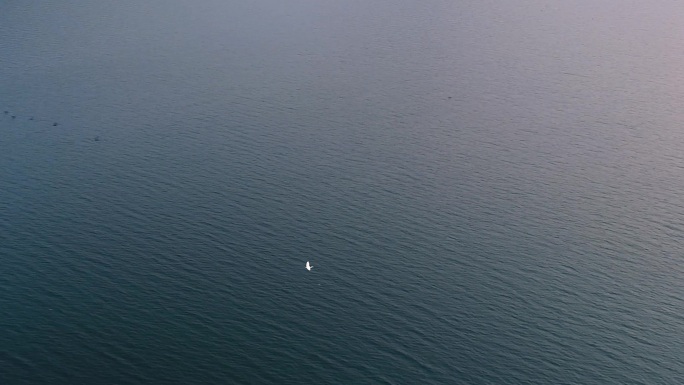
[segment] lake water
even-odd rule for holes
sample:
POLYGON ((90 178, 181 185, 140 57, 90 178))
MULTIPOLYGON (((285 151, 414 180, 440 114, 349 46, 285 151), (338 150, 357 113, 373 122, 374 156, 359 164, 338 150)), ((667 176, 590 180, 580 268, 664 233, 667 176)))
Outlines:
POLYGON ((58 2, 3 2, 0 11, 0 384, 230 384, 235 383, 394 384, 684 384, 684 120, 684 3, 677 1, 511 1, 383 0, 125 1, 88 3, 70 0, 58 2))

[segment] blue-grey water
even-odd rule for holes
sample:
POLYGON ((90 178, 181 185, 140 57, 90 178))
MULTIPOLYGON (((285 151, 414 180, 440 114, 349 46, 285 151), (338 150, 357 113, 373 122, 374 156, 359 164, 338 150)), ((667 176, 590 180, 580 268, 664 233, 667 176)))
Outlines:
POLYGON ((65 2, 7 1, 0 3, 0 384, 529 384, 684 384, 684 26, 684 3, 675 0, 635 1, 306 0, 65 2))

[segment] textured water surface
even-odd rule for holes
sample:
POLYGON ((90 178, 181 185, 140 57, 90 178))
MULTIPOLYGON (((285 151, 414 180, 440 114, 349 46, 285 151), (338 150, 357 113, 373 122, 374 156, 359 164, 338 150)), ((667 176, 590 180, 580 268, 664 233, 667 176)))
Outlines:
POLYGON ((678 1, 579 1, 556 5, 541 1, 308 1, 195 2, 176 0, 102 4, 9 2, 0 8, 0 384, 420 383, 507 384, 679 384, 684 382, 684 211, 683 50, 684 7, 678 1), (308 259, 316 267, 309 273, 303 267, 308 259))

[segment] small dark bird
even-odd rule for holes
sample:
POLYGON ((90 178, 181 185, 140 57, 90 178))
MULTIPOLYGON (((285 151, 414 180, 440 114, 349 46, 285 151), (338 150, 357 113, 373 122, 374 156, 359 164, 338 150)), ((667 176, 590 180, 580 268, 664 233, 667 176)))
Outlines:
POLYGON ((12 115, 11 118, 14 119, 17 117, 14 115, 12 115))
POLYGON ((30 117, 29 120, 32 120, 30 121, 34 120, 34 117, 30 117))
POLYGON ((56 121, 54 124, 53 122, 53 127, 58 126, 58 124, 56 121))
POLYGON ((100 141, 100 137, 98 136, 97 135, 94 139, 94 141, 100 141))

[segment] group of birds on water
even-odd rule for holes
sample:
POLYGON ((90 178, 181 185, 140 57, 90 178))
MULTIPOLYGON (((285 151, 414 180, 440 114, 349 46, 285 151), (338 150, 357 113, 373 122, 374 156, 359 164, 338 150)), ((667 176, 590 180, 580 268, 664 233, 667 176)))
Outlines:
MULTIPOLYGON (((11 117, 11 119, 15 119, 18 117, 14 114, 9 114, 11 113, 7 110, 4 110, 4 115, 7 115, 11 117)), ((53 122, 52 125, 54 127, 60 126, 58 122, 53 122)), ((31 116, 27 119, 30 121, 34 121, 35 120, 33 116, 31 116)), ((98 141, 100 140, 99 136, 97 136, 93 138, 94 141, 98 141)))
MULTIPOLYGON (((10 115, 8 110, 5 110, 4 113, 5 115, 9 115, 12 119, 16 119, 17 117, 16 115, 12 114, 10 115)), ((55 127, 59 125, 59 123, 55 122, 51 125, 55 127)), ((33 121, 34 119, 34 117, 32 116, 28 118, 28 120, 33 121)))

